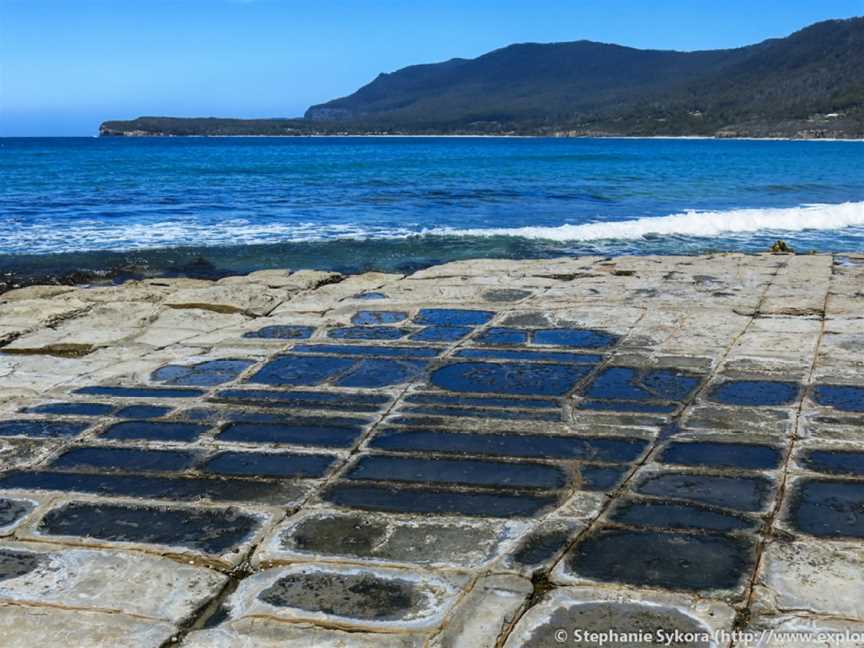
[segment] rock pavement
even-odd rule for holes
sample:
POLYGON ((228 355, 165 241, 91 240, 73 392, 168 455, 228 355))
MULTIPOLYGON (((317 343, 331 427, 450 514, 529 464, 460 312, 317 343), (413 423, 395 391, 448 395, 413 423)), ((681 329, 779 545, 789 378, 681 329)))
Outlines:
POLYGON ((217 281, 152 279, 115 286, 23 288, 0 295, 0 634, 3 646, 161 647, 374 646, 394 647, 699 646, 864 646, 864 255, 722 255, 695 257, 638 257, 456 262, 402 275, 267 271, 217 281))

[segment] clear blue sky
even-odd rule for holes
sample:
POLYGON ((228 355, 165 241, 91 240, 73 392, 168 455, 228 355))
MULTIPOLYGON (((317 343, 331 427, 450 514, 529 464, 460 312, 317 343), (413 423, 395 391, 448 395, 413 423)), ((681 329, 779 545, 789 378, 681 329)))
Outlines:
POLYGON ((542 42, 590 39, 638 47, 689 50, 738 46, 788 34, 815 21, 864 14, 863 0, 454 0, 0 0, 0 135, 93 135, 100 121, 147 115, 268 117, 301 115, 309 105, 348 94, 380 73, 416 63, 475 56, 514 42, 542 42))

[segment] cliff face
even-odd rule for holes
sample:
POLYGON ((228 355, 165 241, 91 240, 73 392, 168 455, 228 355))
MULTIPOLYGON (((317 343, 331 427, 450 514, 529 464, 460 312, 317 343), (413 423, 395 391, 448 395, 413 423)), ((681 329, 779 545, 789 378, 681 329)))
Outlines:
POLYGON ((587 41, 565 43, 512 45, 473 59, 454 59, 442 63, 412 66, 380 76, 351 95, 309 108, 302 120, 183 119, 144 117, 124 122, 104 122, 99 133, 106 135, 278 135, 362 133, 512 133, 548 135, 698 135, 772 137, 864 137, 864 18, 820 22, 790 36, 736 49, 694 52, 644 50, 587 41))

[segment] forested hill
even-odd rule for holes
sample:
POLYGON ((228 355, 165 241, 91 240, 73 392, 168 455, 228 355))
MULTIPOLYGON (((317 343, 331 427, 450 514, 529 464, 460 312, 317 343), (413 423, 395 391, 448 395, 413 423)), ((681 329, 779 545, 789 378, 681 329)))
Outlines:
MULTIPOLYGON (((864 18, 820 22, 784 38, 736 49, 689 52, 643 50, 588 41, 545 44, 515 44, 475 58, 412 66, 379 77, 349 96, 309 108, 303 120, 214 120, 213 127, 198 119, 193 134, 277 134, 390 132, 395 133, 508 133, 574 135, 705 135, 771 137, 864 137, 864 18)), ((105 122, 102 134, 181 134, 182 125, 159 118, 142 118, 127 122, 105 122)))

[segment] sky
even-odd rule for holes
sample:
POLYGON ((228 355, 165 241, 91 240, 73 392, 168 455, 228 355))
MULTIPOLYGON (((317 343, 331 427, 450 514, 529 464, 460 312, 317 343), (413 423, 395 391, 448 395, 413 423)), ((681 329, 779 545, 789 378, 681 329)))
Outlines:
POLYGON ((819 20, 864 15, 864 0, 534 0, 4 0, 0 0, 0 136, 87 136, 96 134, 101 121, 146 115, 252 117, 290 117, 302 115, 308 106, 349 94, 378 75, 412 64, 473 57, 515 42, 549 42, 587 39, 644 48, 689 50, 734 47, 783 36, 819 20))

